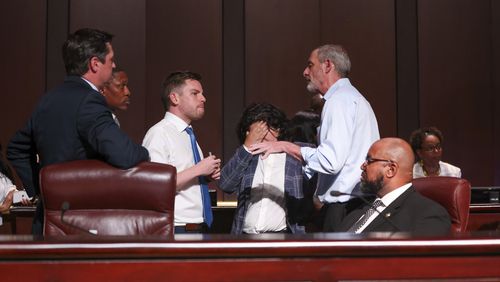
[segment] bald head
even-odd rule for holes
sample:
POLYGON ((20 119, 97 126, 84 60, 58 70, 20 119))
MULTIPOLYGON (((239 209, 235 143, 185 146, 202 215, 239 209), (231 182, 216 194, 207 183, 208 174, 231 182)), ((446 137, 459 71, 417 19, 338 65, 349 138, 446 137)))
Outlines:
POLYGON ((366 161, 362 164, 361 189, 364 193, 376 194, 381 197, 412 181, 413 177, 413 169, 414 155, 411 147, 407 142, 402 139, 396 138, 385 138, 377 141, 371 146, 368 152, 366 161))
POLYGON ((398 164, 398 170, 397 177, 406 182, 412 181, 413 175, 414 155, 411 147, 405 140, 398 138, 384 138, 375 142, 370 149, 370 151, 376 152, 378 156, 394 161, 398 164))

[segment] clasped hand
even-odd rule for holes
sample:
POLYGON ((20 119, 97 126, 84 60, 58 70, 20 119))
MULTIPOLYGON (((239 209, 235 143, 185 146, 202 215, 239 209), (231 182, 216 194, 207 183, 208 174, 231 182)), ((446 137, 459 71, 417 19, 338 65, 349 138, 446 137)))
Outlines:
POLYGON ((204 175, 209 181, 216 180, 220 179, 220 175, 221 167, 220 169, 221 160, 217 158, 213 155, 210 155, 199 162, 197 165, 200 169, 200 175, 204 175))

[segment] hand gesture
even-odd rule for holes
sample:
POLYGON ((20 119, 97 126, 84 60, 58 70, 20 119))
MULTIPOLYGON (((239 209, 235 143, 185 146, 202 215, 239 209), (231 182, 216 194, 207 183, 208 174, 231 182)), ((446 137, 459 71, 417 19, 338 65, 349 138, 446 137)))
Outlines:
POLYGON ((24 206, 29 206, 33 205, 32 201, 28 198, 24 198, 24 196, 21 200, 21 204, 24 206))
POLYGON ((206 177, 209 181, 219 180, 220 178, 221 170, 220 165, 212 174, 206 177))
POLYGON ((277 141, 273 142, 264 142, 257 144, 255 144, 249 147, 250 152, 255 155, 256 154, 262 154, 261 159, 266 159, 269 155, 270 154, 275 153, 279 153, 284 152, 284 150, 281 142, 277 141))
POLYGON ((249 150, 253 155, 260 154, 262 159, 266 159, 270 154, 277 153, 281 153, 283 152, 288 154, 300 161, 304 162, 303 158, 301 154, 301 150, 299 146, 295 144, 289 142, 283 141, 272 141, 270 142, 263 142, 255 144, 249 147, 249 150))
POLYGON ((269 130, 268 126, 267 126, 266 122, 262 121, 258 121, 251 124, 248 131, 246 133, 246 138, 244 144, 247 148, 254 144, 262 142, 264 139, 269 130))
POLYGON ((220 166, 221 160, 212 155, 210 155, 199 162, 196 166, 197 167, 199 171, 198 175, 208 176, 211 175, 218 170, 220 170, 220 166))

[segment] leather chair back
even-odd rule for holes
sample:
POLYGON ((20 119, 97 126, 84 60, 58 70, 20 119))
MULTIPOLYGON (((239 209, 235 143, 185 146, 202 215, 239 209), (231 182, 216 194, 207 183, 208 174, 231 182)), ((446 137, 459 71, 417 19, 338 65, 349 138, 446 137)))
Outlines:
POLYGON ((125 170, 120 169, 98 160, 79 160, 65 163, 55 164, 44 167, 40 173, 40 185, 44 206, 44 235, 48 236, 78 234, 86 233, 82 230, 96 230, 99 235, 162 235, 173 236, 174 224, 174 207, 176 188, 176 169, 172 166, 164 164, 149 162, 144 162, 132 168, 125 170), (62 208, 64 202, 70 208, 64 212, 64 223, 61 218, 62 208))
POLYGON ((413 180, 413 185, 417 191, 426 197, 433 200, 443 206, 449 212, 452 222, 451 229, 452 233, 465 232, 467 226, 469 215, 471 192, 471 185, 466 179, 451 177, 443 177, 437 176, 435 177, 431 177, 417 178, 413 180))

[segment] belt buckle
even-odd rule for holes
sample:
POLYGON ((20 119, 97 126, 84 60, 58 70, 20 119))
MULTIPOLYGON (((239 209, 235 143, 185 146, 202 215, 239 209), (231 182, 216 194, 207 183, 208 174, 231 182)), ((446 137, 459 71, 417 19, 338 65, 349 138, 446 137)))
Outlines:
POLYGON ((186 233, 187 232, 206 232, 207 230, 207 225, 204 223, 187 223, 185 226, 186 233))

